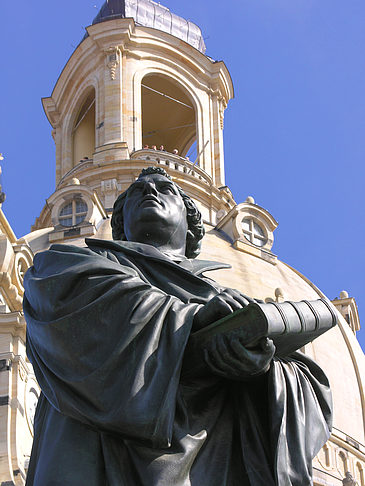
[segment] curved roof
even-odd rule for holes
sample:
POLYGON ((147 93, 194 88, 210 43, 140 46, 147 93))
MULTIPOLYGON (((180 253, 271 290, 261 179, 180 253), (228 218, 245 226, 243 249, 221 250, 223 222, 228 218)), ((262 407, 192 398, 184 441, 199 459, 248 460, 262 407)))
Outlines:
POLYGON ((200 28, 195 24, 181 17, 174 14, 166 7, 157 3, 152 0, 106 0, 98 14, 93 21, 93 25, 99 23, 110 20, 121 18, 134 18, 136 24, 147 27, 151 27, 168 33, 188 43, 201 52, 205 54, 206 49, 200 28))

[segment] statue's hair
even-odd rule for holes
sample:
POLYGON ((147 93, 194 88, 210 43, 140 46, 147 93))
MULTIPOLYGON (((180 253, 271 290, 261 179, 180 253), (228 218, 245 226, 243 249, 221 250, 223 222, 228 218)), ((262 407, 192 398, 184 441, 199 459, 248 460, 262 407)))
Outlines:
MULTIPOLYGON (((187 213, 187 219, 188 227, 186 241, 186 249, 185 254, 187 258, 194 258, 199 255, 201 247, 201 241, 205 232, 202 220, 202 216, 195 203, 175 182, 174 184, 183 200, 187 213)), ((123 210, 128 189, 115 200, 111 222, 113 240, 125 240, 123 210)), ((159 174, 170 180, 173 180, 162 167, 149 167, 143 170, 138 177, 139 179, 150 174, 159 174)))

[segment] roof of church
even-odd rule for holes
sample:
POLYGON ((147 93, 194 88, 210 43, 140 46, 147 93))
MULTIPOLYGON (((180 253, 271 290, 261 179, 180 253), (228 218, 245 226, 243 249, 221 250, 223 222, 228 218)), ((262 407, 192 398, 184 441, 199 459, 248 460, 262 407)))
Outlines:
POLYGON ((133 18, 137 25, 154 28, 169 33, 180 39, 185 41, 204 54, 206 49, 201 30, 197 25, 181 17, 174 14, 166 7, 151 0, 106 0, 99 12, 93 21, 92 25, 110 20, 122 18, 133 18))

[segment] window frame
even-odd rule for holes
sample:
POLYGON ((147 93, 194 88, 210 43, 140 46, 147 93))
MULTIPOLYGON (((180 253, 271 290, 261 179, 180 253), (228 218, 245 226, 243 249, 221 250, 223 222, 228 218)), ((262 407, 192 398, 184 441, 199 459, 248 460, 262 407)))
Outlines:
POLYGON ((82 197, 75 197, 70 201, 66 201, 61 207, 58 212, 58 220, 59 224, 65 228, 71 228, 77 226, 85 221, 88 213, 88 204, 84 201, 82 197), (84 210, 77 212, 77 203, 81 201, 84 206, 84 210), (62 211, 71 204, 71 213, 62 215, 62 211), (68 220, 71 219, 71 224, 64 224, 63 220, 68 220), (76 221, 80 217, 84 218, 80 221, 76 221))

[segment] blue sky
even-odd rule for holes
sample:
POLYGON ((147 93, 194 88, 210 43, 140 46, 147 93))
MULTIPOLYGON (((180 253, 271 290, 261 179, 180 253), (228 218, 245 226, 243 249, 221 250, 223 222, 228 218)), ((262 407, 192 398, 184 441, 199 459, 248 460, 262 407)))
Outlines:
MULTIPOLYGON (((226 112, 225 131, 226 181, 239 204, 250 194, 279 221, 273 249, 280 259, 299 270, 332 299, 345 289, 357 300, 361 319, 365 317, 364 192, 365 172, 365 2, 361 0, 230 0, 222 2, 214 0, 167 0, 161 3, 201 26, 207 45, 207 54, 217 60, 224 60, 231 73, 236 93, 226 112)), ((59 2, 19 0, 12 2, 3 0, 0 5, 1 24, 0 35, 0 150, 6 157, 3 163, 3 186, 8 198, 2 207, 18 237, 27 233, 54 188, 55 158, 51 129, 43 112, 40 99, 50 95, 59 74, 102 4, 96 0, 65 0, 59 2)), ((365 323, 364 329, 357 334, 365 350, 365 323)))

